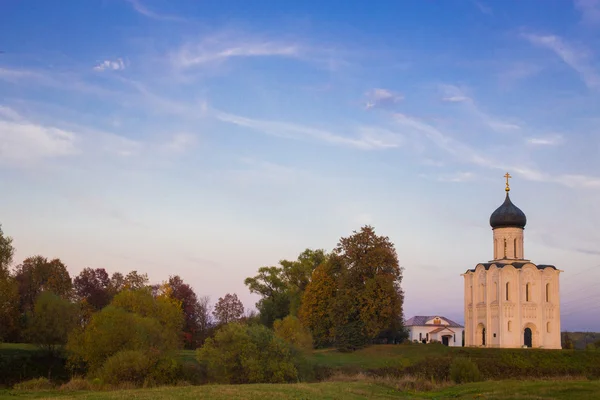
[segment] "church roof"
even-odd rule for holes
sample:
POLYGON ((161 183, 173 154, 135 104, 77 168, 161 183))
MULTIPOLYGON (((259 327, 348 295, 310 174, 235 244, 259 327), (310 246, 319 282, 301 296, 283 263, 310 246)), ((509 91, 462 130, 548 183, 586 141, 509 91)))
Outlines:
POLYGON ((463 328, 463 326, 445 317, 441 316, 415 316, 405 321, 405 326, 433 326, 452 327, 463 328), (448 325, 441 325, 427 324, 427 321, 437 317, 448 322, 448 325))
MULTIPOLYGON (((506 266, 510 265, 517 269, 521 269, 524 266, 528 264, 534 265, 537 268, 541 270, 548 268, 557 269, 554 265, 550 265, 542 264, 537 265, 530 262, 524 262, 502 263, 497 263, 492 262, 488 263, 480 263, 477 265, 483 265, 486 271, 487 270, 493 265, 497 265, 495 266, 501 269, 505 266, 506 266)), ((467 270, 467 272, 475 272, 475 268, 467 270)))
POLYGON ((490 224, 492 228, 513 227, 524 228, 526 224, 527 220, 524 212, 511 202, 509 195, 507 190, 504 203, 493 212, 490 217, 490 224))
POLYGON ((451 331, 449 332, 456 333, 449 328, 445 326, 443 326, 441 327, 436 329, 428 333, 433 334, 438 333, 443 331, 446 330, 451 331))

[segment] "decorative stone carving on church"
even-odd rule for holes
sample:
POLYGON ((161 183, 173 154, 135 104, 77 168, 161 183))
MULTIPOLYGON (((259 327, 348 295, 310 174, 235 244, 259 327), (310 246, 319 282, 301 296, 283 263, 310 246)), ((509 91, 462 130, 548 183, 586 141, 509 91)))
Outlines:
POLYGON ((463 274, 464 280, 465 346, 476 346, 509 348, 532 347, 555 349, 561 349, 560 324, 560 305, 559 276, 562 271, 552 265, 540 264, 536 265, 524 257, 524 231, 527 221, 525 214, 510 199, 509 173, 506 174, 505 201, 490 216, 490 223, 493 233, 493 259, 487 262, 477 264, 474 269, 469 269, 463 274))

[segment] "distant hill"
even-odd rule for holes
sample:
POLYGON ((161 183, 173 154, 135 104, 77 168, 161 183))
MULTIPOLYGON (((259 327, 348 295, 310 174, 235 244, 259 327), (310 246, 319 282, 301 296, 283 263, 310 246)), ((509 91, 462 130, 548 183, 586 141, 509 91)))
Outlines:
POLYGON ((561 342, 564 349, 565 338, 567 334, 574 344, 575 349, 585 349, 587 344, 596 342, 600 341, 600 332, 561 332, 561 342))

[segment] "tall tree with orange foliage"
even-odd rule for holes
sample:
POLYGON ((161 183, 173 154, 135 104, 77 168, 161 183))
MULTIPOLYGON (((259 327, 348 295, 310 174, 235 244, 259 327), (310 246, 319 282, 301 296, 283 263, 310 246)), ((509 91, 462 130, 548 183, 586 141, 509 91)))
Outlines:
POLYGON ((327 262, 322 264, 314 270, 311 280, 308 284, 303 294, 301 305, 299 311, 299 317, 303 324, 311 330, 315 347, 321 347, 329 345, 333 342, 334 334, 333 328, 334 324, 332 310, 336 300, 337 286, 335 278, 331 273, 331 264, 327 262))
POLYGON ((331 342, 340 349, 352 351, 368 343, 385 331, 394 332, 402 332, 402 322, 403 292, 401 288, 402 272, 393 243, 386 236, 377 236, 372 226, 365 226, 349 237, 341 238, 326 264, 316 269, 302 299, 301 319, 311 330, 317 346, 331 342))

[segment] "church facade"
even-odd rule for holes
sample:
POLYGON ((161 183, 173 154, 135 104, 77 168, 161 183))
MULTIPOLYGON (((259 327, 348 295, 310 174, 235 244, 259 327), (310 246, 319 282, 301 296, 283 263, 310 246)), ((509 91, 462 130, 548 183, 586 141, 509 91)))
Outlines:
POLYGON ((493 231, 493 260, 479 264, 463 273, 464 283, 465 346, 495 347, 504 348, 531 347, 536 348, 561 349, 561 341, 559 275, 561 271, 552 265, 537 265, 524 258, 524 230, 527 220, 525 214, 510 201, 509 173, 506 173, 506 195, 504 203, 493 212, 489 220, 493 231))

